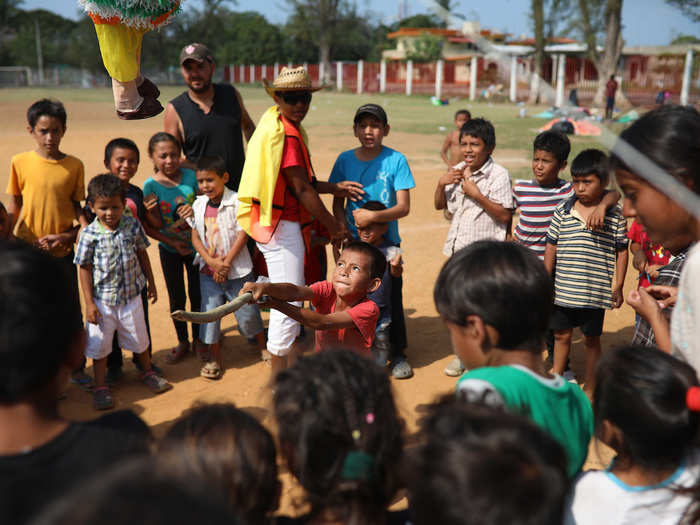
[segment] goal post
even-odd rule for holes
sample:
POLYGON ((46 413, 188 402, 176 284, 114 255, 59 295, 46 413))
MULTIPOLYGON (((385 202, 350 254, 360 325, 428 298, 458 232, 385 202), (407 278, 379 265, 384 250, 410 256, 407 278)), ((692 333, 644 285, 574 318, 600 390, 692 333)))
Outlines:
POLYGON ((32 72, 30 67, 26 66, 0 66, 0 87, 21 87, 33 85, 32 72))

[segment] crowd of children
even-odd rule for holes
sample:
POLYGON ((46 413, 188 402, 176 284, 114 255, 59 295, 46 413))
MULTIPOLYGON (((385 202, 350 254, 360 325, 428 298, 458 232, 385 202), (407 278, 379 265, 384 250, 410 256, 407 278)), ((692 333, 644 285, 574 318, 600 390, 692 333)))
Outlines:
MULTIPOLYGON (((355 114, 353 128, 360 145, 339 155, 327 183, 315 180, 302 123, 314 90, 302 75, 298 81, 268 86, 278 108, 266 113, 238 194, 225 186, 229 176, 222 158, 202 157, 193 171, 181 166, 181 146, 174 136, 156 132, 147 146, 155 171, 140 190, 130 182, 139 166, 139 149, 130 139, 114 139, 105 146, 105 173, 90 178, 85 199, 83 163, 59 150, 67 119, 62 104, 44 99, 30 106, 27 123, 38 148, 12 157, 8 210, 0 206, 0 342, 0 518, 15 523, 96 523, 118 501, 120 521, 148 514, 156 524, 168 514, 149 511, 172 499, 206 501, 213 522, 269 523, 281 499, 277 454, 304 491, 304 515, 274 518, 278 523, 457 524, 474 515, 473 523, 594 523, 604 514, 609 523, 697 523, 700 518, 698 435, 700 428, 698 248, 700 221, 639 174, 622 151, 583 150, 570 162, 571 183, 561 178, 572 146, 564 134, 541 132, 533 142, 532 180, 512 182, 508 171, 494 161, 495 126, 461 109, 441 153, 449 168, 437 181, 433 204, 451 220, 443 252, 448 257, 434 284, 434 304, 449 334, 455 358, 444 372, 459 377, 456 393, 429 406, 413 453, 404 453, 405 430, 394 402, 390 378, 411 378, 402 295, 402 251, 397 220, 408 215, 414 179, 405 156, 382 144, 391 129, 384 108, 366 103, 355 114), (240 333, 274 355, 271 379, 277 442, 255 418, 229 404, 193 406, 153 448, 149 431, 138 417, 119 411, 86 424, 61 419, 57 405, 67 376, 91 389, 96 410, 113 408, 110 386, 121 378, 121 349, 131 350, 142 381, 154 394, 173 388, 152 361, 147 305, 158 297, 148 254, 149 237, 156 239, 171 310, 210 311, 246 292, 252 299, 235 313, 240 333), (629 243, 640 283, 625 299, 637 311, 633 346, 601 351, 604 311, 623 305, 629 243), (316 237, 332 242, 336 265, 329 280, 315 268, 316 282, 279 279, 284 262, 314 248, 306 204, 317 213, 316 237), (567 369, 573 328, 583 331, 586 366, 581 389, 567 369), (593 436, 613 449, 616 457, 604 471, 582 472, 593 436), (291 322, 315 329, 315 353, 300 360, 291 322), (268 307, 287 323, 268 342, 259 307, 268 307), (250 237, 267 262, 270 279, 257 279, 250 237), (408 510, 388 510, 399 494, 408 495, 408 510), (263 168, 262 153, 274 150, 280 162, 263 168), (250 183, 254 168, 267 170, 265 182, 250 183), (85 385, 85 357, 92 359, 91 385, 85 385), (331 214, 317 194, 334 194, 331 214), (626 199, 607 187, 613 173, 626 199), (178 492, 173 480, 202 485, 178 492), (70 507, 88 496, 90 500, 77 515, 70 507), (41 343, 43 330, 53 333, 51 346, 41 343), (78 296, 78 280, 84 301, 84 321, 78 296), (542 358, 545 346, 552 351, 551 362, 542 358)), ((694 109, 666 105, 639 118, 620 137, 698 195, 700 116, 694 109)), ((192 350, 202 360, 201 377, 214 380, 223 376, 220 320, 200 325, 174 321, 178 343, 166 356, 174 364, 192 350)))

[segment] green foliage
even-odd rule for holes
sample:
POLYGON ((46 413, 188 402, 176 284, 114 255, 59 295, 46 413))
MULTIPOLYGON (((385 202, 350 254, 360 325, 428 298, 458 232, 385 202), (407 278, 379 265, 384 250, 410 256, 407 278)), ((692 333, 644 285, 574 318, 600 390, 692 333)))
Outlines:
POLYGON ((682 44, 696 44, 700 43, 700 38, 694 35, 678 34, 670 43, 671 45, 682 44))
POLYGON ((437 60, 441 57, 444 43, 444 39, 441 37, 427 33, 423 33, 416 39, 415 39, 411 48, 406 51, 406 58, 415 62, 433 62, 437 60))
POLYGON ((682 11, 694 21, 696 22, 700 21, 700 0, 665 0, 668 4, 678 8, 682 11))
POLYGON ((434 14, 417 14, 403 19, 398 23, 397 28, 437 28, 441 27, 441 21, 434 14))

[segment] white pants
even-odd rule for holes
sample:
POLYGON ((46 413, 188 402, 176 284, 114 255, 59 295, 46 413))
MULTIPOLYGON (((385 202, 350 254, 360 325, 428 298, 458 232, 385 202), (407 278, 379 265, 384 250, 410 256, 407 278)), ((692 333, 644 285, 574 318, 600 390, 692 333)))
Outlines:
POLYGON ((107 357, 112 352, 112 341, 116 330, 120 347, 138 354, 142 353, 148 348, 149 342, 144 316, 141 296, 137 295, 124 305, 108 305, 97 299, 94 300, 101 315, 97 324, 87 323, 87 334, 88 338, 84 356, 93 359, 101 359, 107 357))
MULTIPOLYGON (((290 283, 300 286, 305 286, 304 271, 305 248, 299 222, 280 221, 272 238, 267 244, 257 244, 266 261, 270 283, 290 283)), ((288 317, 275 309, 271 309, 268 334, 267 350, 273 355, 282 357, 288 354, 294 341, 300 333, 300 326, 298 322, 288 317)), ((301 302, 293 302, 292 305, 301 306, 301 302)))

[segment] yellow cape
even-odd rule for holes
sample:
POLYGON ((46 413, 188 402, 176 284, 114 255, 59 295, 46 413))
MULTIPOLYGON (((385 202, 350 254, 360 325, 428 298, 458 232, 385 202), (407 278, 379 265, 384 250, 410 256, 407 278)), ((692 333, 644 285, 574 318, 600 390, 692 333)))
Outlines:
MULTIPOLYGON (((237 215, 237 219, 242 228, 250 235, 251 210, 254 198, 260 202, 260 225, 264 227, 272 226, 272 217, 273 199, 280 168, 284 145, 285 133, 278 106, 275 105, 267 109, 259 121, 247 147, 246 158, 242 173, 238 194, 239 205, 237 215)), ((308 140, 305 130, 300 127, 301 134, 308 149, 308 140)))

